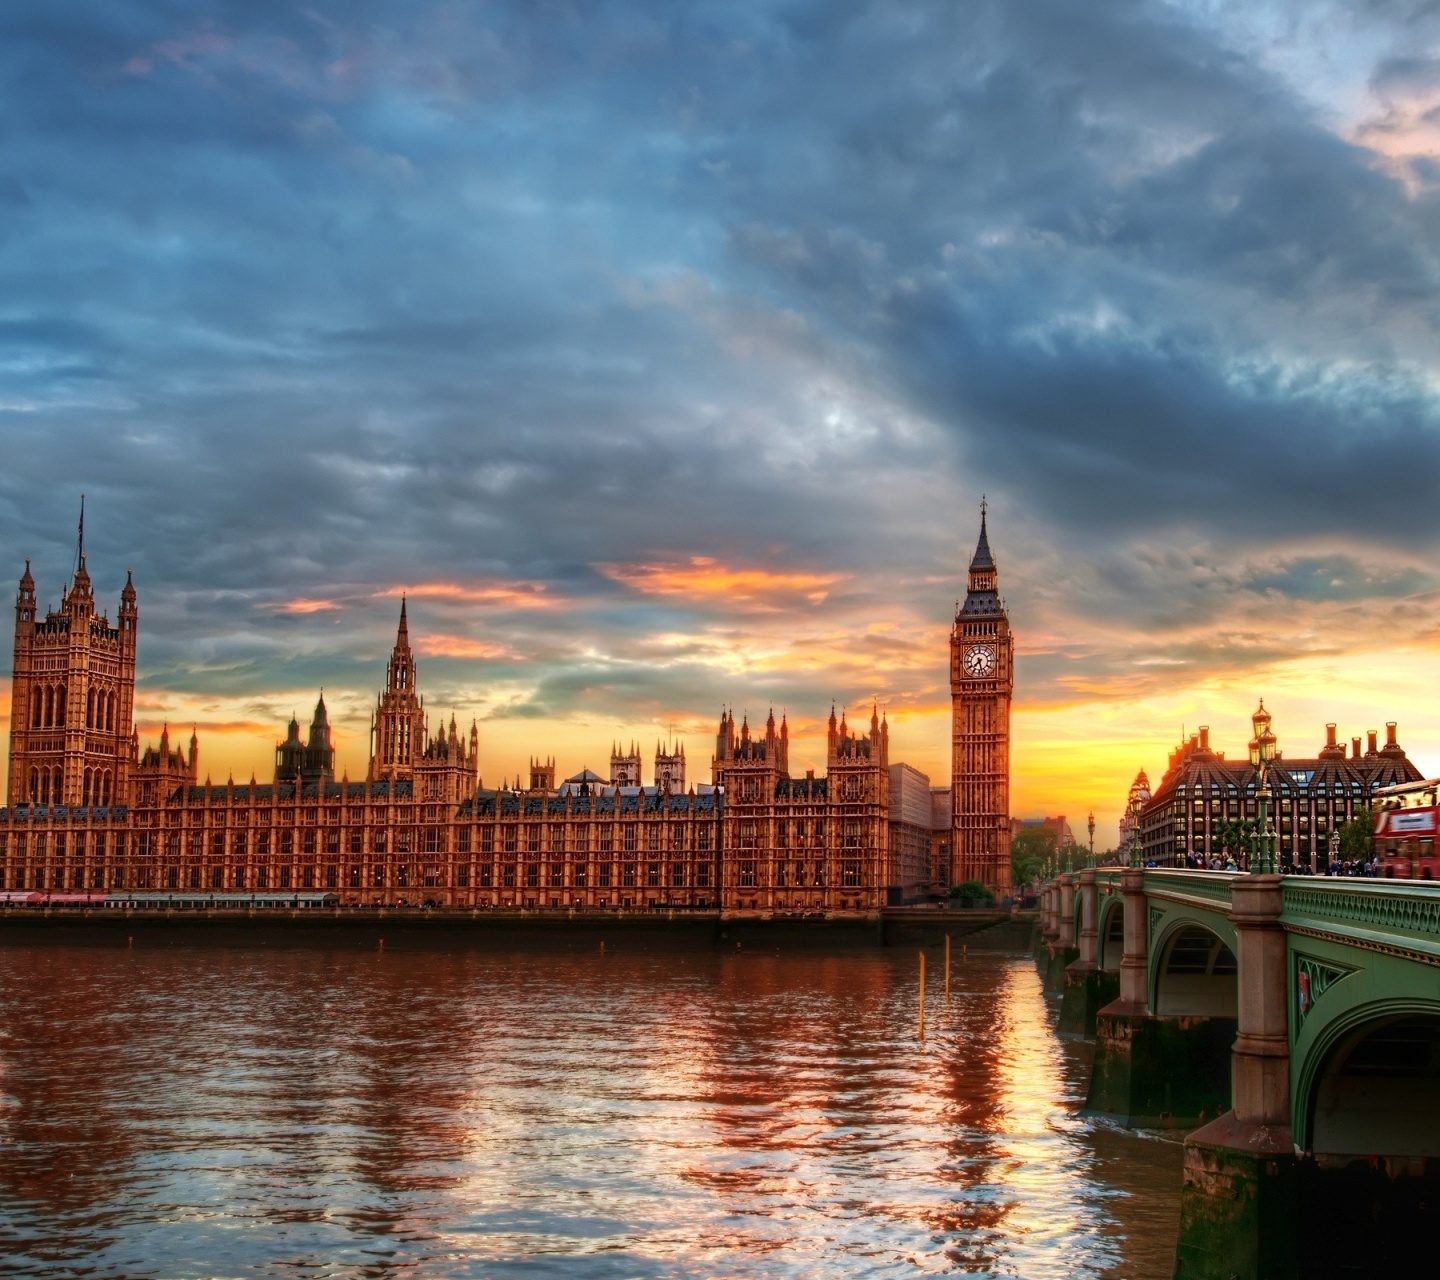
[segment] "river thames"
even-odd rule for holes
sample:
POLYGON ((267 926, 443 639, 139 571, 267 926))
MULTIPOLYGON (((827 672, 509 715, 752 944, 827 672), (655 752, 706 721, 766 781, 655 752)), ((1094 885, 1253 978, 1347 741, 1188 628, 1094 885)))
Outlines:
POLYGON ((446 951, 304 946, 273 933, 242 948, 144 940, 142 945, 0 945, 0 1274, 57 1277, 894 1277, 946 1273, 1040 1277, 1169 1277, 1182 1179, 1179 1141, 1129 1134, 1079 1119, 1089 1050, 1059 1041, 1031 959, 1002 953, 957 957, 949 1001, 931 950, 927 1038, 916 1043, 916 951, 875 949, 841 955, 631 951, 446 951))

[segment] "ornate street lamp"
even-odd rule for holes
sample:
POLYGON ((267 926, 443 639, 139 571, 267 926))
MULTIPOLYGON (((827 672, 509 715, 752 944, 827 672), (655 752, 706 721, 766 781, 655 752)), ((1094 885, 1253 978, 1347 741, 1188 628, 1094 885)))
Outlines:
POLYGON ((1132 819, 1130 850, 1130 867, 1142 867, 1143 863, 1140 824, 1142 806, 1140 798, 1137 794, 1132 798, 1130 808, 1132 819))
POLYGON ((1270 822, 1268 808, 1270 795, 1268 763, 1262 759, 1259 765, 1259 774, 1257 788, 1258 814, 1257 849, 1251 860, 1250 873, 1255 874, 1275 874, 1274 840, 1276 833, 1270 822))
POLYGON ((1089 812, 1088 821, 1089 849, 1088 863, 1091 868, 1095 866, 1094 840, 1095 826, 1095 819, 1093 810, 1089 812))

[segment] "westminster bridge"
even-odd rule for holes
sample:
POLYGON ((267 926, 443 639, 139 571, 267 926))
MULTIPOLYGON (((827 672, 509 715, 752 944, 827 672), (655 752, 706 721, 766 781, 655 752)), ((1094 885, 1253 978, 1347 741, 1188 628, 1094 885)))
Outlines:
POLYGON ((1128 1126, 1193 1129, 1186 1138, 1177 1277, 1262 1278, 1393 1274, 1392 1266, 1417 1244, 1433 1262, 1440 1237, 1440 887, 1413 882, 1129 868, 1083 870, 1058 877, 1042 891, 1039 954, 1049 992, 1062 995, 1061 1034, 1094 1038, 1096 1052, 1086 1111, 1128 1126))

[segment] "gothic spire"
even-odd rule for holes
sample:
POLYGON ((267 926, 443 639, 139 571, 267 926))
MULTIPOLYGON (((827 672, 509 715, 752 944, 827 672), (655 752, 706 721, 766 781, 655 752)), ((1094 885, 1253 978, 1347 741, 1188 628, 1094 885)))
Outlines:
POLYGON ((982 496, 981 511, 981 528, 975 552, 970 563, 971 570, 995 568, 994 562, 988 541, 987 522, 988 501, 982 496))

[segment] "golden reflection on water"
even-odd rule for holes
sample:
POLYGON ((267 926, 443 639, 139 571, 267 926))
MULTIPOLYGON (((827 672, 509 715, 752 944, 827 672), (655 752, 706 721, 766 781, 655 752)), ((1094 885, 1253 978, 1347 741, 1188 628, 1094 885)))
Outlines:
POLYGON ((0 946, 0 1273, 38 1275, 784 1277, 859 1275, 1169 1276, 1180 1182, 1179 1147, 1079 1121, 1085 1052, 1059 1043, 1033 964, 1021 956, 958 957, 948 1002, 933 966, 926 1041, 916 1042, 915 952, 878 950, 840 956, 628 951, 618 938, 604 952, 391 951, 293 946, 273 935, 263 948, 0 946))

